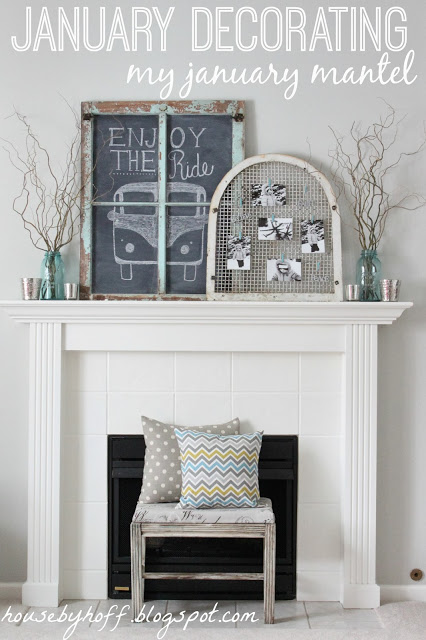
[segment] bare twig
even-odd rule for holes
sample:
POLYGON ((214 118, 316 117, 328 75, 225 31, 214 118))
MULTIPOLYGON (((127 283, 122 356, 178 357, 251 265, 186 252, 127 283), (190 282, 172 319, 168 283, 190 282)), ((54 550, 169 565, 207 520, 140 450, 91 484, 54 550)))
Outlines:
MULTIPOLYGON (((59 251, 71 241, 78 232, 81 212, 81 194, 91 180, 98 163, 100 153, 108 141, 103 139, 99 152, 93 160, 92 169, 82 182, 80 167, 81 145, 81 127, 79 117, 72 107, 67 103, 74 117, 75 131, 68 148, 64 168, 54 166, 49 152, 42 144, 24 115, 15 110, 11 117, 15 117, 23 126, 25 138, 22 151, 10 141, 0 138, 12 164, 21 175, 21 184, 20 191, 13 201, 13 210, 20 216, 34 246, 43 251, 59 251)), ((114 181, 111 177, 112 187, 114 181)))
POLYGON ((74 111, 76 129, 69 148, 65 164, 65 169, 61 170, 54 167, 49 151, 42 144, 24 115, 16 111, 12 115, 23 125, 25 140, 22 152, 11 142, 3 139, 5 149, 13 166, 21 173, 21 190, 13 202, 13 209, 20 216, 34 246, 43 251, 58 251, 72 240, 78 230, 78 221, 80 217, 80 197, 83 187, 80 180, 79 160, 80 156, 80 124, 74 111))
POLYGON ((400 126, 405 117, 397 118, 395 109, 385 102, 388 109, 386 116, 380 116, 378 121, 363 129, 361 124, 352 123, 348 140, 330 127, 335 140, 335 148, 329 154, 333 164, 332 176, 337 188, 338 198, 345 197, 354 216, 354 229, 357 231, 362 249, 377 249, 384 232, 387 219, 390 212, 395 209, 414 211, 426 205, 426 198, 418 194, 408 194, 396 201, 390 190, 388 179, 389 175, 405 158, 419 154, 426 145, 426 135, 424 135, 420 144, 412 151, 399 153, 394 161, 388 160, 389 153, 397 142, 400 126))

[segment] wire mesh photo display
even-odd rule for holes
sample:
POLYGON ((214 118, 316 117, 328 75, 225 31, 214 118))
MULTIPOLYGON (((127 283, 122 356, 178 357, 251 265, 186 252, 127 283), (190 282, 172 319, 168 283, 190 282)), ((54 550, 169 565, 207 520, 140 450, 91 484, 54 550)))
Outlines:
POLYGON ((234 177, 223 192, 217 211, 214 292, 220 294, 242 294, 246 293, 273 294, 317 294, 332 295, 335 291, 335 283, 333 257, 333 217, 330 201, 314 170, 286 162, 268 161, 249 165, 234 177), (241 239, 250 238, 250 261, 244 261, 244 268, 238 268, 237 252, 242 266, 241 239))

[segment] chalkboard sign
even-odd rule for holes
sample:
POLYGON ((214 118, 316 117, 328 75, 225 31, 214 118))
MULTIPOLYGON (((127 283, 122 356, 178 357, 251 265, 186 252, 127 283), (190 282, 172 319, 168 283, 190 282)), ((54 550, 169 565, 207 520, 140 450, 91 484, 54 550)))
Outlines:
POLYGON ((244 157, 244 105, 240 102, 177 102, 168 104, 146 103, 83 103, 83 163, 84 195, 81 256, 81 296, 86 299, 138 297, 203 297, 206 291, 207 226, 210 201, 217 186, 225 174, 244 157))

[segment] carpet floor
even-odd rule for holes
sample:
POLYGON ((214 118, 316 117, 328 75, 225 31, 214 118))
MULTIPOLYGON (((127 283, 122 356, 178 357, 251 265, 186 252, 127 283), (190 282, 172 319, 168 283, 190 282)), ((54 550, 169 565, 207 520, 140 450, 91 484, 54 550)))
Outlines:
POLYGON ((0 639, 15 640, 56 640, 72 638, 76 640, 94 640, 98 638, 110 638, 114 640, 131 640, 136 637, 151 640, 262 640, 266 638, 270 640, 426 640, 426 603, 412 602, 388 604, 374 610, 344 610, 339 603, 289 602, 276 602, 276 625, 263 625, 262 602, 219 602, 214 613, 207 618, 214 604, 210 602, 162 601, 147 603, 144 613, 148 614, 148 620, 138 624, 132 623, 127 601, 64 601, 59 608, 51 609, 36 607, 25 607, 17 602, 0 601, 0 639), (247 620, 245 614, 251 614, 256 621, 247 620))

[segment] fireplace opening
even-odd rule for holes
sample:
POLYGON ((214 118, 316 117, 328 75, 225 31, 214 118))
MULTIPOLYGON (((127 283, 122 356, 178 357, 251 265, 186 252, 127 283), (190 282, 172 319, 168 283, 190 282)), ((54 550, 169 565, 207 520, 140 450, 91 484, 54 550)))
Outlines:
MULTIPOLYGON (((143 436, 108 436, 108 592, 110 598, 131 598, 130 561, 130 524, 140 492, 144 461, 145 446, 143 436)), ((261 495, 272 499, 276 520, 277 542, 276 575, 276 598, 283 600, 296 598, 296 537, 298 436, 278 436, 264 435, 259 462, 259 479, 261 495)), ((228 572, 262 572, 262 539, 231 539, 157 538, 147 541, 147 571, 175 572, 207 572, 211 571, 228 572)), ((147 580, 145 589, 146 599, 263 599, 263 583, 255 581, 168 581, 147 580)))

